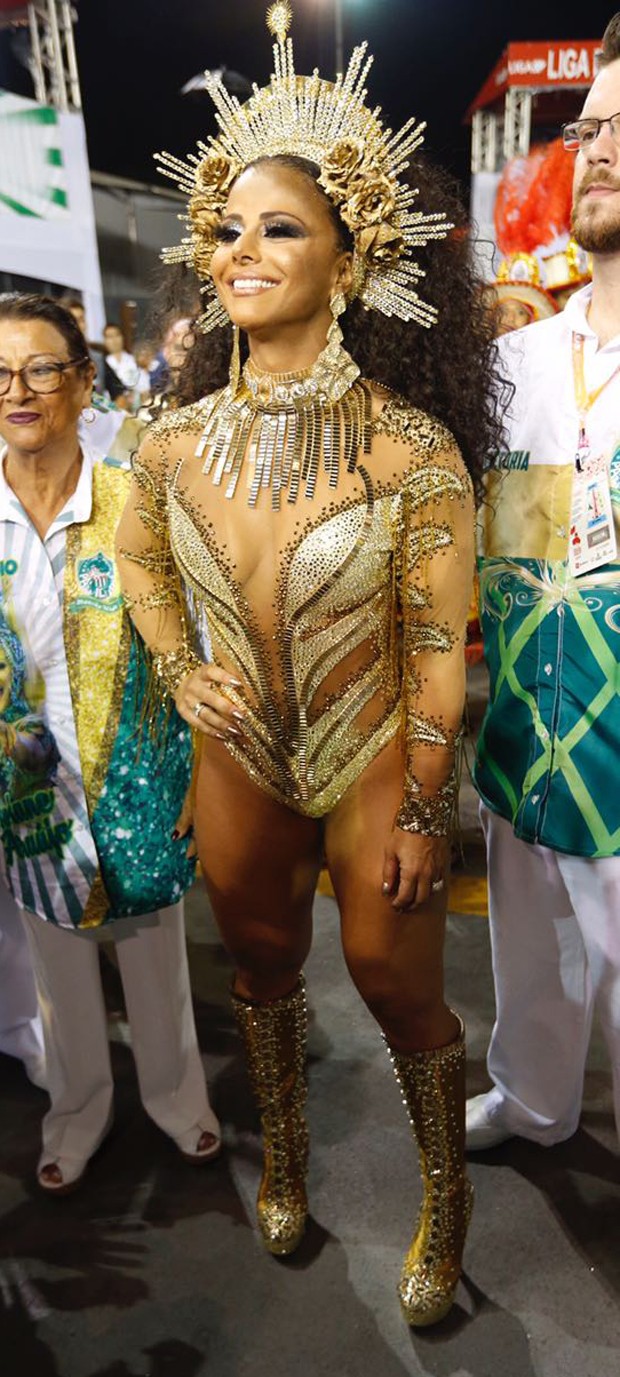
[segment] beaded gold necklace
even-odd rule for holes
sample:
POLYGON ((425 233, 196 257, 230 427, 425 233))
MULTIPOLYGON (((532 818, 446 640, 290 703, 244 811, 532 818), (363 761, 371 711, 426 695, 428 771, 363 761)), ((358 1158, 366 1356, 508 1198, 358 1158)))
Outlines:
POLYGON ((294 504, 304 483, 306 499, 313 499, 322 456, 331 489, 337 487, 341 462, 350 473, 355 469, 360 447, 367 455, 371 449, 371 397, 368 385, 359 381, 361 371, 341 345, 331 342, 310 368, 300 373, 262 373, 250 360, 244 365, 240 386, 225 388, 209 416, 196 451, 197 458, 206 454, 203 470, 217 486, 226 480, 226 498, 234 496, 244 463, 253 469, 248 500, 250 506, 256 506, 262 489, 271 488, 273 510, 279 510, 283 491, 289 503, 294 504))

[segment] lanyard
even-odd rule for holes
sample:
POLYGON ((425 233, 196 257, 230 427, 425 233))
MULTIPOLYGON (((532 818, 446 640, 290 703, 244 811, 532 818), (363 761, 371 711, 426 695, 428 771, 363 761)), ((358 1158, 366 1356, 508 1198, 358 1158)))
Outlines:
POLYGON ((579 418, 579 431, 578 444, 574 459, 575 471, 572 488, 568 557, 570 571, 574 577, 591 572, 617 559, 617 546, 609 477, 603 458, 592 458, 586 430, 587 415, 598 399, 609 385, 620 373, 620 364, 601 385, 589 393, 586 387, 584 367, 584 335, 572 333, 572 352, 575 400, 579 418))
POLYGON ((575 401, 579 417, 579 440, 575 463, 578 471, 582 471, 580 451, 585 452, 589 448, 586 433, 586 419, 589 412, 603 392, 620 373, 620 364, 616 367, 607 379, 593 391, 588 392, 585 380, 584 357, 584 349, 585 337, 577 332, 572 333, 572 355, 575 401))

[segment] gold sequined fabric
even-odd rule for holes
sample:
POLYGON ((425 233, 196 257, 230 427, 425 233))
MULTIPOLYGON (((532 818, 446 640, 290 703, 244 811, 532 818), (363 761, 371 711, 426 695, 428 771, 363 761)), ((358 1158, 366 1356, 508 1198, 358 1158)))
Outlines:
POLYGON ((465 1049, 463 1030, 460 1036, 447 1046, 407 1055, 388 1049, 418 1146, 423 1187, 423 1198, 414 1238, 404 1261, 398 1291, 404 1314, 409 1324, 415 1327, 426 1327, 443 1319, 452 1305, 461 1270, 462 1256, 473 1203, 473 1189, 465 1174, 464 1151, 465 1090, 465 1049))
MULTIPOLYGON (((257 785, 275 799, 309 817, 325 816, 386 744, 401 733, 407 778, 398 825, 434 835, 447 831, 455 796, 455 752, 464 701, 464 634, 473 568, 473 501, 470 481, 452 437, 438 422, 397 397, 378 393, 371 384, 355 381, 337 402, 360 417, 354 448, 337 472, 322 461, 313 467, 314 481, 293 501, 251 503, 257 458, 249 444, 243 449, 233 495, 217 470, 225 448, 239 455, 238 436, 229 429, 230 392, 227 388, 200 404, 168 414, 152 428, 135 467, 133 492, 119 533, 120 565, 133 619, 153 653, 164 656, 204 650, 209 637, 215 661, 242 683, 230 696, 246 711, 244 735, 226 742, 227 749, 257 785)), ((266 399, 277 435, 277 396, 266 399)), ((271 439, 270 474, 278 440, 271 439)))
POLYGON ((129 474, 97 463, 93 468, 91 520, 72 524, 68 529, 64 594, 65 608, 65 644, 84 787, 90 815, 94 811, 108 768, 118 726, 129 657, 130 628, 124 615, 117 571, 113 569, 113 576, 104 611, 102 600, 84 598, 78 575, 79 564, 112 550, 124 493, 129 489, 129 474))
POLYGON ((234 1014, 243 1038, 250 1078, 261 1116, 264 1156, 264 1168, 257 1201, 257 1216, 260 1231, 267 1250, 276 1255, 287 1255, 297 1247, 304 1233, 307 1215, 306 1181, 308 1152, 308 1133, 304 1115, 306 1092, 305 1064, 307 1031, 307 1014, 304 976, 289 995, 264 1004, 256 1004, 233 993, 232 998, 234 1014))

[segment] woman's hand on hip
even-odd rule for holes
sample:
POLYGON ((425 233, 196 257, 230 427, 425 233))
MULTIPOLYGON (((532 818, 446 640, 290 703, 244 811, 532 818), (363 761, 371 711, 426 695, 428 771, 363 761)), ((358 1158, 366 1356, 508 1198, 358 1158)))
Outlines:
POLYGON ((382 891, 386 899, 391 898, 393 908, 404 912, 414 909, 445 890, 449 858, 449 843, 447 837, 433 837, 405 831, 395 827, 386 846, 383 871, 382 891))
POLYGON ((226 695, 226 687, 240 688, 239 681, 214 664, 204 664, 183 679, 176 690, 175 701, 178 712, 191 726, 206 735, 223 739, 242 735, 244 714, 226 695))

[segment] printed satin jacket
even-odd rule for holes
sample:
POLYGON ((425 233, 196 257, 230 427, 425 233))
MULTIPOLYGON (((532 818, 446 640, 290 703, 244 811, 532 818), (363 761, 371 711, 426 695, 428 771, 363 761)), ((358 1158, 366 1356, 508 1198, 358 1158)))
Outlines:
MULTIPOLYGON (((600 858, 620 853, 620 796, 615 783, 620 765, 620 559, 575 579, 568 569, 568 552, 572 478, 579 431, 572 362, 572 331, 584 336, 585 381, 591 393, 620 366, 620 335, 601 348, 586 319, 591 288, 575 293, 562 314, 504 337, 500 346, 502 371, 517 388, 509 413, 506 450, 497 459, 489 480, 488 499, 481 511, 482 556, 479 562, 483 632, 491 682, 491 696, 480 739, 474 780, 487 806, 512 822, 517 837, 571 854, 600 858)), ((587 415, 587 430, 593 456, 607 459, 619 552, 620 548, 620 375, 612 380, 587 415)))
POLYGON ((77 489, 42 540, 0 470, 0 858, 4 878, 19 905, 65 927, 88 927, 118 917, 151 912, 176 901, 193 880, 193 865, 185 859, 185 844, 171 838, 188 785, 191 768, 191 733, 174 712, 161 710, 155 731, 139 731, 150 678, 145 655, 123 609, 114 554, 114 535, 129 489, 130 473, 110 461, 98 462, 86 448, 77 489))

